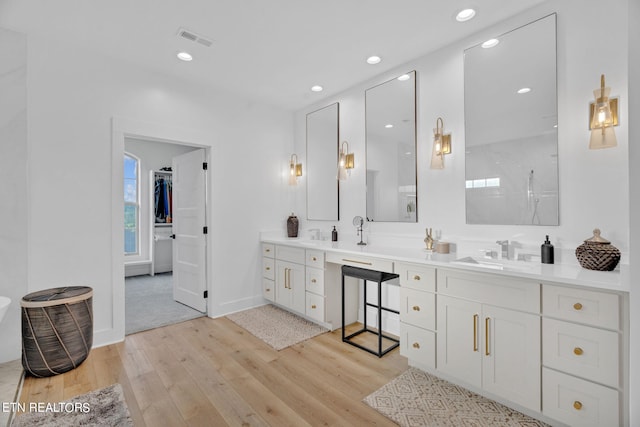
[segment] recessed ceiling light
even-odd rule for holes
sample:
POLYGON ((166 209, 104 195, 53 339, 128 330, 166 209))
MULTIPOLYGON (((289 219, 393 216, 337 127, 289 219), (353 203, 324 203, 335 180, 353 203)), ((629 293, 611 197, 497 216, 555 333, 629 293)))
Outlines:
POLYGON ((311 87, 311 90, 314 92, 321 92, 323 89, 323 87, 319 85, 315 85, 311 87))
POLYGON ((456 20, 459 22, 463 22, 467 21, 471 19, 475 16, 476 12, 474 9, 469 8, 467 9, 461 10, 456 16, 456 20))
POLYGON ((393 124, 389 124, 385 125, 385 129, 386 128, 390 129, 388 128, 393 128, 393 124))
POLYGON ((408 74, 404 74, 400 76, 396 79, 400 81, 405 81, 410 79, 410 76, 408 74))
POLYGON ((490 39, 481 44, 482 48, 490 48, 494 47, 499 44, 499 40, 497 39, 490 39))
POLYGON ((366 60, 368 64, 373 64, 371 65, 377 64, 381 62, 381 58, 378 56, 371 56, 366 60))
POLYGON ((192 55, 188 53, 183 51, 178 53, 177 56, 180 60, 187 62, 192 60, 193 59, 192 55))
POLYGON ((530 92, 532 88, 524 87, 517 91, 518 94, 525 94, 530 92))

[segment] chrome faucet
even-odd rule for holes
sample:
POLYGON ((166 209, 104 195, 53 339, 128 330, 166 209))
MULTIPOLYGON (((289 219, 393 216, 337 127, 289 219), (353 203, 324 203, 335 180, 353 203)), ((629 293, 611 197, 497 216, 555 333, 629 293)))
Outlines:
POLYGON ((496 241, 496 243, 501 246, 502 259, 509 259, 509 241, 507 240, 500 240, 496 241))

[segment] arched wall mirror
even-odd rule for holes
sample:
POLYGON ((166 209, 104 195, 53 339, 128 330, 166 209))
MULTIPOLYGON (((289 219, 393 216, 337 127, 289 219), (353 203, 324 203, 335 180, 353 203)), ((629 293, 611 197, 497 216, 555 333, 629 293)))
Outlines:
POLYGON ((556 38, 556 15, 553 14, 497 37, 488 44, 477 45, 466 50, 464 54, 466 169, 466 223, 471 224, 531 225, 559 225, 558 200, 556 38))
POLYGON ((308 114, 306 118, 306 161, 307 199, 307 220, 339 220, 339 204, 337 172, 338 156, 339 120, 339 104, 335 103, 308 114))
POLYGON ((366 140, 366 213, 368 221, 389 222, 417 222, 417 206, 416 139, 416 72, 412 71, 398 77, 366 90, 365 94, 366 140))

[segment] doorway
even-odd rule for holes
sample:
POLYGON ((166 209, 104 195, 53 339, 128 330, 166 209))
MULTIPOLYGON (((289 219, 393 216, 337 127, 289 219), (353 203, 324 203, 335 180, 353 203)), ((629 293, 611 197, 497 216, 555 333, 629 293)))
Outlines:
POLYGON ((125 164, 123 177, 124 183, 125 219, 124 223, 125 249, 125 335, 184 321, 206 315, 207 280, 206 259, 206 215, 207 151, 201 147, 142 138, 125 136, 124 141, 125 164))

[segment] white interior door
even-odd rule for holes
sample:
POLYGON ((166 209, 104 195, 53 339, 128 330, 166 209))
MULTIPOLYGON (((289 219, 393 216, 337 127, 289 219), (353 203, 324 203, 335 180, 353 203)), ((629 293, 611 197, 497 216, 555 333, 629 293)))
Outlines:
POLYGON ((173 230, 175 237, 173 245, 173 295, 175 300, 202 312, 206 312, 206 300, 205 296, 206 286, 206 191, 205 149, 198 149, 173 158, 172 164, 173 176, 173 230))

